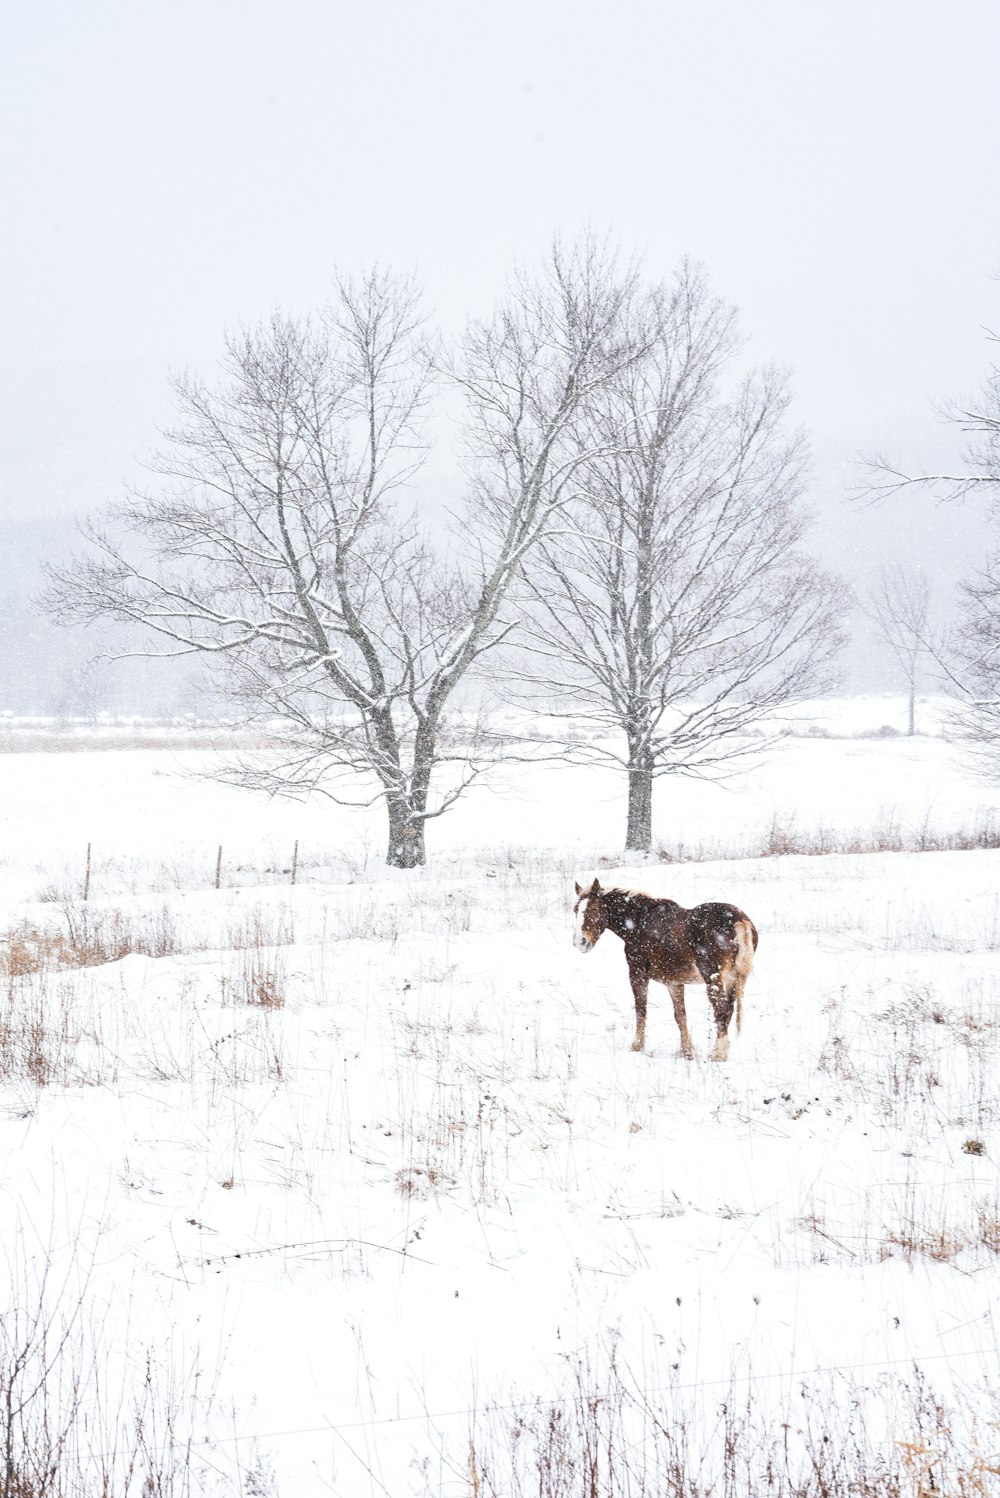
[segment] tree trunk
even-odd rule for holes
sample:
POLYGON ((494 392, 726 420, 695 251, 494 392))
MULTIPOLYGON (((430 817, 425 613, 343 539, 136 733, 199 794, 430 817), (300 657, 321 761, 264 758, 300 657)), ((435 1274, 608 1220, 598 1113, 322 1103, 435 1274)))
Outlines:
POLYGON ((404 869, 422 867, 426 862, 425 839, 425 821, 423 817, 415 816, 412 806, 403 798, 387 798, 389 825, 388 847, 386 861, 389 866, 404 869))
POLYGON ((909 706, 908 729, 908 736, 914 736, 915 732, 915 679, 911 676, 909 687, 909 706))
POLYGON ((626 851, 647 853, 651 850, 652 828, 653 756, 650 745, 651 725, 649 692, 652 684, 655 629, 653 614, 653 590, 652 543, 656 488, 647 482, 643 487, 639 508, 636 542, 637 574, 636 579, 635 647, 630 667, 631 682, 627 736, 629 751, 626 851))
POLYGON ((628 796, 626 850, 646 853, 650 852, 652 837, 652 803, 653 781, 652 764, 648 751, 634 750, 630 754, 628 773, 628 796))

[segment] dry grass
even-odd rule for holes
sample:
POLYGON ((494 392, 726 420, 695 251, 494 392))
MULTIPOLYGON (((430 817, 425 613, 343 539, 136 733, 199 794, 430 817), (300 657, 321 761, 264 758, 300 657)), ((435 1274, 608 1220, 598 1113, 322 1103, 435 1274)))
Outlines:
POLYGON ((135 952, 160 957, 176 950, 176 934, 171 915, 165 910, 138 922, 117 911, 96 915, 90 911, 80 920, 71 916, 64 931, 45 930, 25 921, 0 939, 0 1077, 6 1080, 22 1078, 37 1087, 97 1082, 110 1058, 103 1056, 98 1017, 88 1014, 69 973, 116 960, 135 952))
POLYGON ((285 1006, 285 973, 283 964, 279 960, 269 959, 264 949, 247 954, 236 975, 223 980, 223 991, 228 1002, 264 1009, 279 1009, 285 1006))
POLYGON ((254 911, 228 930, 225 946, 241 954, 235 970, 222 979, 223 996, 227 1002, 262 1009, 279 1009, 285 1006, 287 981, 287 954, 285 949, 294 942, 294 927, 289 913, 283 909, 274 912, 254 911))
MULTIPOLYGON (((130 911, 122 908, 104 908, 66 903, 63 907, 64 928, 43 927, 26 920, 0 935, 0 979, 12 980, 34 974, 102 965, 136 954, 159 958, 207 949, 207 940, 182 939, 174 913, 165 905, 155 912, 130 911)), ((259 953, 293 944, 296 935, 288 911, 266 912, 257 909, 231 924, 212 944, 223 949, 259 953)), ((269 984, 264 983, 256 1002, 264 1003, 269 984)))
POLYGON ((22 1076, 38 1087, 46 1086, 57 1079, 66 1080, 74 1048, 74 1036, 71 1018, 71 996, 63 986, 50 995, 46 985, 33 974, 27 983, 15 986, 11 983, 0 989, 0 1075, 4 1080, 22 1076))
MULTIPOLYGON (((84 1311, 87 1269, 84 1263, 76 1295, 55 1306, 47 1293, 51 1243, 40 1263, 36 1260, 17 1277, 15 1293, 0 1322, 0 1498, 192 1498, 203 1490, 194 1473, 194 1405, 198 1390, 196 1371, 181 1375, 153 1348, 135 1347, 137 1376, 123 1379, 113 1367, 99 1362, 99 1331, 84 1311)), ((23 1246, 15 1240, 15 1251, 23 1254, 23 1246)))
POLYGON ((995 1202, 979 1204, 975 1223, 968 1226, 954 1226, 944 1222, 933 1224, 911 1217, 885 1235, 880 1254, 883 1260, 900 1255, 908 1264, 921 1257, 940 1263, 950 1263, 968 1251, 984 1248, 994 1255, 1000 1254, 1000 1205, 995 1202))
POLYGON ((65 930, 39 927, 26 921, 0 935, 0 974, 10 980, 33 974, 99 965, 120 960, 131 953, 159 957, 172 955, 180 949, 175 918, 166 906, 153 914, 139 915, 121 910, 93 911, 87 908, 66 906, 64 910, 65 930))
POLYGON ((994 1254, 1000 1255, 1000 1209, 994 1204, 990 1206, 980 1206, 978 1214, 978 1226, 977 1233, 978 1241, 994 1254))
POLYGON ((290 912, 284 908, 272 911, 265 911, 258 908, 247 914, 239 921, 228 926, 224 940, 219 945, 232 950, 257 950, 294 944, 295 938, 294 924, 290 912))
POLYGON ((409 1198, 424 1199, 433 1194, 442 1182, 441 1172, 433 1166, 415 1167, 400 1169, 396 1175, 397 1188, 403 1196, 409 1198))
POLYGON ((888 1258, 894 1257, 893 1250, 900 1250, 903 1258, 909 1264, 919 1257, 927 1258, 937 1262, 951 1262, 972 1244, 973 1238, 969 1233, 953 1229, 943 1224, 932 1227, 920 1222, 910 1220, 886 1234, 881 1257, 888 1258))
MULTIPOLYGON (((156 958, 207 949, 206 939, 182 938, 175 918, 167 907, 150 912, 65 905, 61 930, 23 921, 0 938, 0 1079, 25 1081, 35 1086, 93 1084, 116 1076, 121 1062, 113 1032, 119 1022, 131 1027, 141 1049, 150 1051, 149 1070, 160 1078, 187 1076, 198 1063, 167 1038, 155 1015, 143 1015, 141 1007, 106 1016, 93 989, 81 975, 87 970, 135 954, 156 958)), ((226 1002, 260 1011, 283 1009, 287 997, 287 950, 295 935, 286 911, 255 911, 212 939, 212 945, 232 949, 231 969, 222 979, 222 996, 226 1002)), ((239 1083, 265 1070, 268 1077, 284 1073, 279 1039, 256 1033, 225 1038, 233 1043, 221 1050, 209 1046, 212 1067, 239 1083)))
POLYGON ((596 1380, 590 1366, 578 1361, 569 1366, 573 1387, 567 1398, 551 1401, 518 1400, 477 1411, 468 1444, 465 1464, 471 1491, 479 1498, 681 1498, 932 1498, 984 1498, 997 1492, 996 1423, 976 1423, 967 1412, 948 1408, 932 1393, 918 1368, 907 1382, 893 1381, 876 1392, 842 1378, 822 1387, 800 1386, 767 1415, 750 1380, 700 1410, 681 1385, 647 1389, 634 1371, 612 1360, 596 1380), (885 1442, 885 1416, 902 1437, 885 1442))
POLYGON ((247 972, 244 990, 246 1004, 254 1007, 274 1009, 284 1007, 285 996, 279 975, 275 969, 255 968, 247 972))
POLYGON ((0 962, 4 976, 12 979, 49 971, 83 965, 65 933, 44 930, 25 922, 5 933, 0 951, 0 962))
POLYGON ((683 843, 657 845, 653 853, 662 863, 677 863, 723 861, 790 856, 856 855, 874 853, 1000 850, 1000 823, 986 815, 972 826, 941 830, 931 828, 928 822, 905 827, 889 814, 880 824, 872 828, 847 831, 821 827, 799 829, 794 817, 783 818, 775 816, 759 837, 742 845, 707 843, 690 846, 683 843))
POLYGON ((970 1454, 964 1466, 956 1468, 953 1462, 949 1463, 948 1440, 949 1432, 945 1430, 933 1445, 923 1440, 895 1442, 901 1453, 907 1480, 914 1485, 909 1490, 913 1498, 957 1498, 990 1498, 998 1492, 994 1479, 1000 1477, 1000 1461, 992 1461, 977 1454, 970 1454), (948 1487, 941 1487, 941 1477, 947 1473, 948 1487))

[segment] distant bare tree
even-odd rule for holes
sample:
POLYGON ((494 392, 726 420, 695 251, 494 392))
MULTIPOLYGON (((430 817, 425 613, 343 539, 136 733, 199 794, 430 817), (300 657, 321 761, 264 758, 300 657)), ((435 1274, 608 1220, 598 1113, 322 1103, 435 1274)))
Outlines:
POLYGON ((672 285, 654 288, 633 303, 633 344, 645 352, 583 404, 573 426, 582 458, 571 521, 546 537, 525 571, 530 607, 527 629, 535 664, 528 674, 546 693, 552 711, 589 722, 598 734, 576 750, 621 766, 628 775, 627 849, 645 851, 651 846, 653 782, 658 775, 703 773, 748 750, 747 729, 826 680, 827 667, 841 643, 838 619, 843 591, 798 551, 805 523, 798 507, 804 461, 801 441, 784 430, 788 398, 783 381, 771 370, 745 376, 727 395, 721 381, 739 350, 733 311, 708 293, 702 274, 685 264, 672 285))
POLYGON ((57 705, 57 713, 60 718, 83 717, 92 725, 96 724, 99 712, 108 705, 101 690, 106 673, 105 663, 97 659, 77 665, 67 666, 62 673, 61 690, 57 705))
POLYGON ((921 658, 935 655, 935 645, 931 637, 930 614, 930 588, 927 578, 921 569, 910 571, 897 563, 882 570, 871 599, 871 611, 883 640, 888 646, 905 674, 908 690, 908 737, 915 734, 915 698, 921 658))
POLYGON ((238 781, 284 794, 316 787, 351 805, 382 799, 388 811, 388 863, 405 868, 425 862, 425 822, 449 809, 482 766, 475 747, 445 713, 459 683, 513 626, 500 612, 515 573, 561 507, 580 459, 569 440, 574 411, 630 356, 620 332, 632 282, 589 240, 574 250, 555 248, 542 275, 520 275, 492 321, 472 327, 450 373, 466 398, 475 489, 447 566, 401 507, 422 458, 421 421, 432 371, 414 288, 383 273, 340 285, 335 303, 312 322, 279 316, 229 340, 220 388, 186 377, 175 382, 182 419, 154 467, 164 484, 153 493, 133 493, 113 511, 109 526, 89 528, 96 554, 54 574, 48 605, 62 621, 113 618, 159 635, 165 654, 197 653, 216 666, 216 678, 245 721, 283 724, 284 754, 231 769, 238 781))

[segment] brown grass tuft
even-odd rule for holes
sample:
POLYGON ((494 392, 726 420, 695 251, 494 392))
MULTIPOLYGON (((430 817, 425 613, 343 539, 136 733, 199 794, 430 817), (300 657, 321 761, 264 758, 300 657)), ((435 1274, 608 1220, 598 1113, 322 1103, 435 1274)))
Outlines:
POLYGON ((996 1255, 1000 1255, 1000 1213, 995 1203, 992 1207, 980 1206, 978 1214, 978 1239, 989 1250, 996 1255))
POLYGON ((910 1220, 895 1230, 886 1234, 884 1257, 891 1257, 891 1248, 900 1249, 905 1260, 909 1263, 919 1256, 939 1262, 951 1262, 974 1241, 971 1234, 944 1226, 932 1227, 910 1220))

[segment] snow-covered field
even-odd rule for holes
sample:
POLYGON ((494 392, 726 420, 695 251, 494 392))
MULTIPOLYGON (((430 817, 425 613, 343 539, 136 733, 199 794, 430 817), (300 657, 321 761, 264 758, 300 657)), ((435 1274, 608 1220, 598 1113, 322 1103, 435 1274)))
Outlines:
MULTIPOLYGON (((6 1419, 29 1492, 31 1455, 64 1434, 63 1469, 104 1463, 111 1493, 325 1494, 697 1493, 729 1465, 731 1493, 804 1491, 818 1461, 895 1461, 916 1492, 935 1461, 965 1469, 937 1492, 987 1493, 997 1459, 1000 1247, 1000 851, 770 857, 620 867, 622 788, 607 774, 549 764, 508 771, 432 828, 428 869, 399 875, 383 868, 380 818, 321 804, 271 804, 193 776, 206 754, 108 750, 4 757, 0 894, 8 952, 0 1021, 3 1302, 1 1382, 25 1408, 6 1419), (631 1001, 620 943, 609 934, 586 959, 571 949, 572 879, 593 874, 690 903, 721 898, 744 906, 762 933, 742 1030, 725 1065, 708 1063, 709 1011, 701 987, 687 993, 698 1058, 682 1062, 667 994, 652 989, 647 1054, 633 1055, 631 1001), (593 1450, 602 1487, 565 1476, 593 1450), (128 950, 119 960, 73 967, 73 954, 128 950), (79 901, 87 842, 93 847, 89 903, 79 901), (693 1485, 667 1485, 669 1460, 693 1485)), ((759 845, 773 826, 865 833, 891 824, 913 838, 982 822, 1000 795, 967 777, 958 748, 939 738, 825 738, 789 737, 765 764, 726 786, 660 782, 655 829, 663 846, 723 854, 759 845)), ((828 733, 877 729, 901 704, 825 705, 828 733)))

